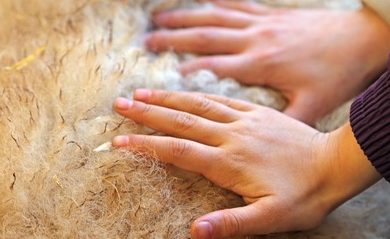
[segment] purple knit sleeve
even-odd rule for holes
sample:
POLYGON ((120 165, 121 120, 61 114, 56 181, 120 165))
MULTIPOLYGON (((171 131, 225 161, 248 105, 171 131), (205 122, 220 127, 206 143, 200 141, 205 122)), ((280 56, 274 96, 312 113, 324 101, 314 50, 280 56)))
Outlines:
POLYGON ((350 120, 353 132, 361 148, 377 170, 386 180, 390 182, 390 66, 389 70, 354 101, 351 107, 350 120))

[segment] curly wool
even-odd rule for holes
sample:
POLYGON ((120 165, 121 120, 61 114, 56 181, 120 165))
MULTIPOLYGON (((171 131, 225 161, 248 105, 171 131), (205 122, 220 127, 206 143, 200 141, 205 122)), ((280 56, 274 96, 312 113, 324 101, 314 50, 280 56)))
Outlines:
MULTIPOLYGON (((130 97, 133 89, 143 87, 176 90, 199 90, 248 100, 279 109, 284 107, 286 101, 277 93, 266 89, 251 87, 243 87, 230 78, 220 82, 211 72, 202 71, 184 80, 176 71, 177 57, 170 52, 157 57, 146 52, 142 46, 142 35, 148 28, 150 10, 172 6, 175 1, 120 0, 62 1, 32 0, 1 0, 0 5, 0 95, 0 194, 0 237, 5 238, 189 238, 189 225, 196 217, 215 210, 244 205, 238 196, 217 187, 202 177, 160 163, 152 157, 129 150, 114 150, 107 152, 94 152, 95 148, 108 141, 115 135, 133 132, 147 134, 154 132, 113 114, 111 107, 113 100, 118 96, 130 97)), ((346 114, 341 112, 325 128, 331 128, 343 121, 346 114)))

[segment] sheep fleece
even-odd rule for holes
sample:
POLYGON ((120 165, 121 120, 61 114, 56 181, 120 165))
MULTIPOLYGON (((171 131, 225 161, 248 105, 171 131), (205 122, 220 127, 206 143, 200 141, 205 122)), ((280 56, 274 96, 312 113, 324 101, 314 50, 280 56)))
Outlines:
MULTIPOLYGON (((120 0, 51 1, 47 0, 0 0, 0 7, 0 171, 0 238, 189 238, 189 226, 196 217, 215 210, 243 205, 240 197, 217 187, 202 177, 160 163, 152 157, 141 153, 118 150, 95 152, 95 148, 111 139, 114 135, 132 132, 150 134, 155 132, 120 117, 112 112, 111 105, 116 96, 131 97, 131 91, 138 87, 174 90, 195 90, 235 97, 280 109, 286 104, 277 92, 255 87, 242 87, 232 79, 219 80, 210 72, 202 71, 183 79, 175 69, 179 59, 174 53, 167 53, 156 56, 146 51, 142 45, 142 38, 149 25, 150 12, 155 9, 171 7, 176 1, 120 0)), ((271 238, 389 238, 390 204, 388 187, 382 182, 337 210, 320 228, 309 232, 278 235, 271 238)), ((347 119, 347 104, 317 126, 327 131, 339 125, 347 119)), ((311 6, 327 6, 327 1, 302 1, 311 6)), ((294 6, 298 1, 280 1, 294 6)), ((179 3, 190 7, 191 1, 179 3)), ((335 6, 334 1, 328 1, 331 7, 335 6)))

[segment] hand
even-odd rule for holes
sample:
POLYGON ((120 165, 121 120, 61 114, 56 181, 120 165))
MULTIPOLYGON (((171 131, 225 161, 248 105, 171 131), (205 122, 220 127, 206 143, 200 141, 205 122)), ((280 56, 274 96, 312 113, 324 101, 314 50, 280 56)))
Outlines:
POLYGON ((379 175, 367 160, 357 144, 349 125, 331 134, 324 134, 275 110, 245 102, 212 95, 158 91, 138 90, 134 92, 134 102, 120 97, 113 106, 119 114, 170 136, 124 135, 113 139, 114 146, 147 151, 158 156, 161 161, 172 164, 183 169, 201 174, 216 184, 241 195, 248 206, 213 212, 198 219, 193 223, 191 233, 193 238, 223 238, 242 235, 304 230, 317 226, 328 213, 346 200, 355 195, 379 179, 379 175))
POLYGON ((285 113, 307 123, 312 124, 338 106, 359 93, 385 68, 387 55, 390 50, 390 29, 388 25, 367 8, 357 11, 308 10, 288 9, 276 9, 253 3, 234 1, 215 1, 216 9, 180 10, 156 14, 153 19, 157 26, 172 29, 153 32, 146 37, 146 44, 150 49, 158 52, 172 49, 178 52, 189 52, 202 55, 198 58, 181 64, 180 69, 184 75, 202 69, 210 69, 221 77, 232 77, 245 84, 252 85, 263 85, 279 90, 290 101, 285 113))

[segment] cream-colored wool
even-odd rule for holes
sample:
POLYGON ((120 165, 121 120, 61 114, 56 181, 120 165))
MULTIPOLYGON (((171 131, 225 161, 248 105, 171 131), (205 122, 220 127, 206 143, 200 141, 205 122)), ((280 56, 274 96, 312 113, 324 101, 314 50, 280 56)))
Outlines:
MULTIPOLYGON (((110 140, 114 135, 133 132, 148 134, 155 133, 113 114, 111 107, 113 100, 118 96, 130 97, 133 89, 143 87, 177 90, 198 90, 240 98, 282 109, 285 103, 282 97, 273 91, 257 88, 244 88, 230 78, 220 82, 211 72, 203 71, 184 79, 176 72, 177 58, 174 54, 168 53, 157 57, 145 51, 142 46, 142 37, 148 26, 150 11, 157 8, 166 8, 176 1, 118 0, 53 1, 45 0, 1 0, 0 5, 0 175, 0 238, 188 238, 190 223, 197 217, 213 210, 243 205, 239 197, 215 186, 201 177, 159 163, 151 157, 134 152, 115 150, 106 151, 107 147, 97 148, 110 140)), ((377 211, 389 215, 388 209, 375 207, 389 204, 385 190, 373 189, 344 207, 319 229, 308 233, 281 235, 280 238, 383 238, 390 233, 386 227, 390 218, 380 216, 369 219, 367 223, 383 222, 374 228, 365 225, 366 217, 377 211)), ((331 129, 345 120, 347 113, 342 109, 322 124, 322 129, 331 129)))

